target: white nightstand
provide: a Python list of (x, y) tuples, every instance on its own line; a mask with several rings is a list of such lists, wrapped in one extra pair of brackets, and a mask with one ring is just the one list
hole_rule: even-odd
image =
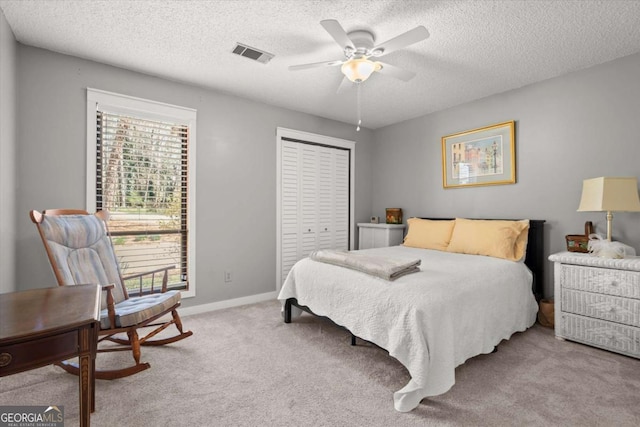
[(363, 223), (358, 223), (359, 233), (359, 249), (365, 249), (400, 245), (403, 241), (405, 224), (385, 224)]
[(575, 341), (640, 359), (640, 258), (608, 259), (580, 253), (562, 252), (550, 256), (549, 260), (554, 261), (555, 334), (557, 338)]

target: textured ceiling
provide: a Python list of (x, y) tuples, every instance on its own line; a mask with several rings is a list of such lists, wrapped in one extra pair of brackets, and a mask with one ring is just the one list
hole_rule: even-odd
[[(640, 1), (344, 1), (340, 0), (250, 1), (131, 0), (19, 1), (0, 0), (0, 7), (19, 42), (124, 68), (206, 87), (247, 98), (349, 123), (356, 121), (356, 90), (335, 93), (342, 77), (338, 66), (289, 72), (288, 65), (343, 59), (341, 49), (319, 23), (322, 19), (337, 19), (347, 31), (366, 29), (373, 32), (379, 44), (419, 25), (425, 26), (432, 35), (428, 39), (384, 57), (383, 61), (418, 73), (412, 81), (404, 82), (376, 73), (362, 85), (363, 125), (374, 129), (635, 53), (640, 51)], [(266, 65), (231, 54), (236, 41), (275, 54), (275, 58)]]

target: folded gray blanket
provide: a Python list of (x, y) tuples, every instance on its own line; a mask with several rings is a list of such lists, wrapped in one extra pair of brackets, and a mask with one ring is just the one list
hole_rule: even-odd
[(387, 280), (391, 281), (407, 274), (420, 271), (419, 267), (421, 259), (409, 260), (393, 259), (385, 257), (370, 255), (356, 252), (352, 252), (331, 250), (319, 250), (311, 253), (309, 257), (313, 260), (349, 268)]

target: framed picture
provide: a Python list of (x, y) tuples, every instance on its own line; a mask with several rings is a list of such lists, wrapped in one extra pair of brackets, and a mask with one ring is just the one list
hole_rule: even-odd
[(514, 120), (441, 137), (442, 139), (442, 154), (443, 184), (444, 188), (457, 188), (461, 187), (512, 184), (516, 182)]

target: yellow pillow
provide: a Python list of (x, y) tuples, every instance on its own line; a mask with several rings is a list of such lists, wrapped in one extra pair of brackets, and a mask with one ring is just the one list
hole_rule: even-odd
[(524, 262), (525, 258), (528, 241), (528, 235), (530, 225), (529, 220), (521, 220), (520, 223), (524, 223), (526, 226), (521, 232), (519, 237), (517, 238), (514, 250), (514, 256), (516, 259), (516, 261)]
[(451, 234), (455, 224), (455, 220), (429, 220), (417, 218), (410, 218), (406, 221), (409, 227), (404, 242), (404, 246), (445, 251), (451, 238)]
[(523, 259), (525, 253), (528, 235), (529, 221), (475, 220), (456, 218), (455, 225), (447, 251), (460, 253), (490, 256), (515, 261)]

